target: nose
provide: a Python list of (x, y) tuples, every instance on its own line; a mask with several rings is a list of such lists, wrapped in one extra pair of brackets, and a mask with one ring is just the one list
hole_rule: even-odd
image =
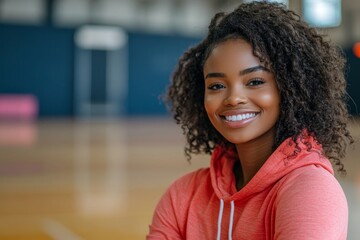
[(227, 105), (231, 106), (235, 106), (239, 104), (243, 104), (248, 102), (248, 99), (244, 91), (238, 90), (232, 90), (226, 98), (225, 100), (224, 98), (224, 104)]

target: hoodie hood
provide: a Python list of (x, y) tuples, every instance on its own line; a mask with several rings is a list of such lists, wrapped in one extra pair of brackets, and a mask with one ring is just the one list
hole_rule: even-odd
[(235, 147), (231, 147), (217, 146), (212, 155), (210, 169), (211, 180), (214, 191), (218, 198), (226, 202), (237, 201), (247, 198), (252, 195), (262, 191), (272, 185), (290, 172), (301, 167), (314, 164), (322, 167), (332, 174), (334, 174), (331, 164), (322, 154), (322, 146), (311, 136), (304, 131), (297, 140), (297, 146), (291, 138), (286, 139), (272, 154), (266, 161), (250, 182), (239, 191), (236, 190), (236, 180), (233, 171), (235, 163), (239, 160)]

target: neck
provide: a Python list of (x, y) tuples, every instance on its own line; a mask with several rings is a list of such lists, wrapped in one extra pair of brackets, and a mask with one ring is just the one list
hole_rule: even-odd
[(240, 160), (240, 165), (235, 165), (234, 171), (236, 179), (237, 185), (237, 189), (239, 190), (249, 182), (255, 175), (270, 156), (272, 154), (273, 150), (274, 139), (275, 133), (274, 129), (273, 129), (263, 135), (259, 138), (246, 143), (238, 144), (236, 146), (238, 157)]

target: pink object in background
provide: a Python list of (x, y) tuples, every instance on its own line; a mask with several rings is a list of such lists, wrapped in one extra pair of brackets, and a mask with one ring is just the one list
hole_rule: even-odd
[(0, 95), (0, 119), (10, 119), (27, 120), (31, 120), (36, 118), (38, 113), (38, 102), (36, 97), (32, 95), (28, 94), (13, 94), (15, 95), (6, 94)]
[(19, 147), (32, 146), (36, 141), (37, 135), (37, 131), (36, 124), (32, 120), (36, 120), (38, 113), (38, 102), (37, 98), (33, 95), (29, 94), (0, 94), (0, 147), (5, 146), (12, 146)]

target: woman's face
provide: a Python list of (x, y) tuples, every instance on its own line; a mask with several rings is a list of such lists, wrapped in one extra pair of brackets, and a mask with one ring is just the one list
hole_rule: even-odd
[(275, 78), (271, 72), (262, 64), (258, 58), (253, 55), (253, 47), (243, 39), (230, 39), (218, 45), (213, 49), (205, 63), (203, 71), (205, 82), (205, 90), (204, 103), (206, 111), (211, 122), (216, 129), (221, 134), (230, 142), (236, 144), (240, 144), (258, 140), (267, 137), (269, 133), (274, 134), (275, 130), (274, 127), (279, 117), (280, 97)]

